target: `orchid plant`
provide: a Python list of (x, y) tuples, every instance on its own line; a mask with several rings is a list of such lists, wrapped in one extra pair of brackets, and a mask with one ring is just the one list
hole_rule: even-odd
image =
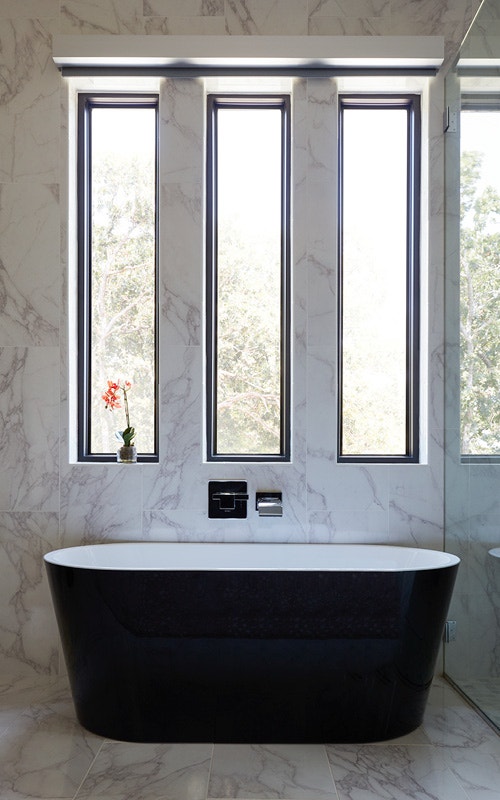
[(123, 398), (127, 427), (122, 431), (116, 433), (117, 438), (122, 439), (125, 446), (129, 447), (133, 445), (133, 441), (135, 437), (135, 429), (130, 424), (128, 397), (128, 392), (133, 385), (128, 381), (124, 381), (122, 384), (114, 382), (108, 380), (108, 387), (102, 397), (105, 403), (105, 408), (112, 410), (122, 408), (119, 397), (119, 392), (123, 392)]

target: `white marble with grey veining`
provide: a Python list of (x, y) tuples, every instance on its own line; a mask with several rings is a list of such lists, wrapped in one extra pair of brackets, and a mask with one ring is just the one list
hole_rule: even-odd
[(147, 744), (110, 741), (86, 732), (76, 721), (66, 681), (0, 674), (0, 789), (2, 800), (111, 800), (215, 800), (245, 798), (259, 800), (369, 800), (496, 800), (500, 771), (500, 737), (444, 682), (438, 679), (432, 687), (422, 726), (412, 733), (388, 742), (368, 744), (187, 744)]
[(98, 2), (90, 2), (86, 0), (62, 0), (60, 10), (60, 32), (64, 34), (82, 35), (105, 34), (119, 34), (130, 35), (143, 33), (143, 0), (98, 0)]
[(205, 800), (206, 796), (213, 748), (212, 744), (145, 744), (125, 743), (106, 741), (102, 746), (89, 774), (85, 778), (76, 795), (75, 800), (92, 800), (110, 798), (134, 798), (134, 800), (156, 800), (160, 798), (169, 798), (169, 800)]
[(418, 745), (391, 744), (368, 748), (361, 745), (328, 745), (327, 752), (338, 794), (339, 800), (361, 800), (362, 798), (381, 797), (397, 800), (412, 800), (417, 797), (421, 800), (468, 800), (465, 790), (460, 786), (449, 768), (442, 753), (430, 748), (423, 748)]
[(59, 639), (43, 561), (43, 554), (59, 546), (59, 516), (53, 512), (12, 512), (2, 511), (0, 515), (0, 571), (2, 578), (0, 585), (0, 652), (4, 669), (6, 664), (16, 665), (20, 672), (48, 674), (56, 674), (58, 670)]
[(0, 509), (7, 511), (58, 511), (58, 474), (59, 464), (58, 439), (58, 353), (56, 348), (46, 347), (33, 348), (11, 347), (0, 347), (0, 438), (2, 454), (0, 465)]
[[(6, 514), (0, 549), (4, 608), (0, 634), (0, 654), (37, 673), (54, 670), (53, 632), (44, 641), (37, 631), (38, 622), (49, 631), (47, 599), (39, 563), (42, 549), (57, 541), (69, 545), (90, 541), (146, 538), (254, 541), (371, 541), (443, 546), (443, 345), (442, 314), (444, 298), (442, 252), (444, 226), (441, 85), (437, 79), (429, 101), (431, 140), (424, 167), (430, 176), (429, 280), (428, 353), (430, 375), (424, 396), (429, 408), (429, 446), (423, 466), (387, 467), (336, 464), (336, 246), (335, 241), (336, 95), (346, 82), (297, 79), (293, 85), (293, 318), (292, 465), (206, 464), (204, 433), (204, 167), (205, 89), (197, 78), (164, 82), (161, 88), (160, 219), (160, 464), (136, 466), (69, 464), (68, 447), (75, 434), (72, 386), (76, 353), (73, 313), (74, 226), (71, 174), (67, 173), (65, 140), (71, 128), (63, 82), (51, 59), (51, 34), (205, 34), (250, 35), (358, 34), (379, 35), (432, 33), (446, 36), (448, 58), (455, 52), (479, 1), (473, 0), (241, 0), (1, 0), (0, 29), (0, 343), (0, 512)], [(216, 477), (247, 478), (251, 495), (264, 488), (283, 490), (285, 514), (281, 520), (259, 520), (250, 504), (247, 521), (207, 520), (207, 481)], [(495, 476), (456, 470), (451, 473), (459, 493), (470, 479), (476, 491), (468, 508), (464, 499), (453, 523), (455, 532), (471, 531), (471, 567), (457, 600), (465, 606), (474, 602), (470, 580), (481, 572), (481, 546), (493, 537), (498, 510), (493, 502), (480, 507), (484, 487), (495, 490)], [(483, 637), (494, 610), (492, 603), (479, 608), (473, 622)], [(60, 525), (60, 537), (44, 526), (55, 515)], [(496, 591), (490, 568), (481, 585)], [(103, 88), (102, 78), (89, 80), (91, 88)], [(489, 663), (497, 662), (493, 643)], [(388, 85), (380, 78), (377, 92)]]
[(257, 745), (220, 744), (215, 747), (207, 798), (288, 798), (292, 800), (324, 800), (331, 797), (333, 788), (331, 776), (322, 745)]
[(308, 0), (270, 0), (266, 4), (256, 0), (226, 0), (225, 5), (226, 31), (232, 35), (305, 35), (308, 31)]
[(55, 28), (52, 20), (29, 19), (21, 17), (3, 19), (0, 28), (0, 49), (2, 53), (2, 63), (0, 69), (0, 103), (2, 107), (0, 118), (0, 181), (54, 182), (60, 180), (59, 145), (59, 75), (51, 57), (51, 36)]
[(61, 482), (61, 546), (71, 546), (99, 541), (116, 540), (137, 540), (141, 539), (142, 465), (113, 464), (105, 465), (93, 465), (85, 464), (66, 467)]
[[(0, 345), (42, 345), (49, 346), (58, 344), (59, 326), (60, 273), (59, 266), (59, 218), (60, 214), (58, 184), (0, 183)], [(20, 231), (22, 231), (22, 246), (20, 246)]]
[(143, 8), (145, 16), (166, 17), (170, 17), (188, 16), (192, 17), (201, 16), (224, 16), (225, 6), (224, 0), (144, 0), (144, 4)]

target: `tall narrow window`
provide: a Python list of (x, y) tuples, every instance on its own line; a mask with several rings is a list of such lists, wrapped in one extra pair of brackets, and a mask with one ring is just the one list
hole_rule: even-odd
[(340, 100), (340, 237), (339, 349), (339, 460), (369, 462), (418, 461), (418, 342), (419, 138), (419, 97), (346, 97)]
[[(156, 333), (157, 97), (94, 96), (80, 95), (79, 102), (79, 456), (79, 460), (116, 460), (116, 450), (123, 442), (118, 434), (129, 426), (135, 429), (134, 443), (139, 454), (139, 460), (157, 460), (156, 401)], [(130, 388), (127, 393), (129, 417), (127, 418), (123, 392), (117, 392), (120, 407), (111, 412), (102, 399), (109, 382)]]
[(208, 267), (208, 460), (288, 460), (290, 451), (289, 434), (289, 105), (287, 97), (212, 97), (209, 102), (207, 261)]
[(498, 405), (500, 390), (500, 167), (498, 156), (498, 144), (500, 140), (500, 96), (480, 94), (463, 96), (460, 131), (461, 149), (460, 302), (461, 416), (462, 454), (471, 460), (486, 457), (500, 458), (500, 415)]

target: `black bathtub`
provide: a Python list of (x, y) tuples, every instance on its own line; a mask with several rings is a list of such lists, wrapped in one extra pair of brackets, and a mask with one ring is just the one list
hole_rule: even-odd
[(56, 550), (45, 558), (78, 720), (89, 730), (112, 739), (147, 742), (355, 742), (384, 740), (408, 733), (421, 724), (459, 561), (455, 556), (436, 551), (379, 545), (114, 543)]

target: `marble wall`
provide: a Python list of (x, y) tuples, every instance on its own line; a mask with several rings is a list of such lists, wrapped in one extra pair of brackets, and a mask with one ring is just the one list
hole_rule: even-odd
[[(328, 221), (335, 204), (333, 147), (328, 146), (335, 133), (335, 84), (317, 80), (297, 81), (293, 87), (295, 116), (294, 169), (295, 220), (294, 245), (294, 457), (291, 465), (208, 465), (203, 463), (203, 360), (201, 110), (202, 86), (193, 79), (162, 85), (162, 124), (182, 157), (170, 162), (168, 146), (163, 154), (161, 179), (162, 235), (162, 258), (161, 457), (159, 465), (79, 465), (70, 463), (69, 450), (74, 431), (70, 378), (74, 356), (69, 328), (73, 284), (68, 229), (67, 113), (68, 88), (50, 59), (52, 34), (336, 34), (442, 34), (449, 64), (480, 0), (145, 0), (2, 0), (0, 7), (0, 571), (0, 669), (52, 673), (60, 669), (58, 641), (42, 565), (42, 553), (54, 547), (88, 541), (123, 539), (362, 541), (391, 542), (443, 547), (443, 202), (442, 77), (435, 79), (429, 105), (430, 143), (426, 161), (429, 181), (428, 313), (425, 354), (429, 367), (426, 464), (416, 466), (352, 466), (335, 464), (335, 264), (332, 234)], [(209, 478), (247, 478), (251, 494), (261, 488), (282, 488), (286, 513), (282, 520), (250, 520), (232, 523), (206, 519), (206, 488)]]

